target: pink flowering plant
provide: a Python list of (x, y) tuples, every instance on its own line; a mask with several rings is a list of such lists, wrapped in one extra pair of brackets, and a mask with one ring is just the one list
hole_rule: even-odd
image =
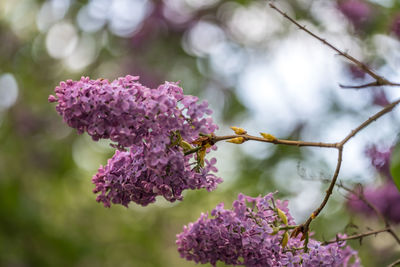
[[(232, 127), (233, 135), (216, 136), (218, 127), (210, 116), (212, 112), (206, 101), (200, 102), (197, 97), (184, 94), (178, 83), (167, 82), (155, 88), (149, 88), (139, 82), (139, 77), (127, 75), (110, 82), (105, 79), (93, 80), (85, 76), (78, 81), (61, 82), (55, 89), (55, 95), (49, 95), (49, 102), (56, 103), (56, 109), (66, 123), (80, 134), (87, 133), (94, 140), (109, 139), (116, 150), (114, 155), (92, 178), (97, 199), (106, 207), (116, 204), (127, 206), (132, 202), (144, 206), (156, 201), (158, 195), (171, 202), (183, 200), (182, 191), (199, 189), (214, 190), (223, 180), (216, 176), (216, 159), (207, 155), (223, 140), (239, 145), (249, 141), (264, 142), (277, 145), (303, 147), (318, 147), (337, 150), (337, 164), (322, 201), (303, 223), (296, 223), (288, 210), (288, 202), (275, 199), (274, 193), (256, 197), (246, 196), (240, 193), (229, 210), (221, 203), (209, 213), (202, 213), (198, 220), (183, 227), (183, 231), (177, 235), (177, 249), (183, 259), (203, 264), (209, 263), (214, 266), (219, 262), (232, 265), (253, 266), (362, 266), (357, 252), (347, 245), (345, 241), (388, 232), (400, 245), (400, 240), (391, 223), (400, 223), (400, 199), (397, 167), (390, 171), (391, 148), (384, 152), (372, 146), (367, 152), (372, 164), (386, 179), (382, 187), (350, 188), (337, 183), (341, 167), (344, 145), (361, 131), (373, 122), (391, 111), (399, 104), (400, 100), (392, 102), (386, 101), (380, 111), (372, 115), (337, 142), (329, 143), (279, 139), (271, 134), (262, 132), (259, 136), (250, 135), (244, 128)], [(323, 242), (314, 239), (311, 225), (328, 203), (336, 185), (348, 192), (348, 207), (353, 211), (380, 218), (385, 225), (382, 229), (353, 235), (337, 234), (336, 239)], [(379, 75), (366, 65), (307, 29), (270, 2), (271, 7), (300, 29), (320, 41), (351, 62), (352, 67), (370, 76), (374, 81), (366, 84), (356, 85), (341, 85), (345, 88), (365, 88), (375, 86), (395, 86), (399, 85)], [(355, 24), (361, 25), (371, 11), (363, 1), (343, 1), (339, 7), (347, 17), (353, 18)]]

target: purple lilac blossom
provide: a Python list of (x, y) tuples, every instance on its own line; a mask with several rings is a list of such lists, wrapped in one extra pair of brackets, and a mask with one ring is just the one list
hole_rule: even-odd
[[(391, 221), (396, 223), (400, 223), (400, 194), (392, 179), (390, 171), (390, 160), (392, 152), (392, 148), (384, 149), (371, 146), (366, 150), (366, 154), (370, 157), (372, 166), (385, 177), (383, 185), (378, 187), (374, 186), (368, 186), (362, 190), (362, 188), (356, 188), (357, 195), (363, 193), (366, 199), (379, 210), (382, 214), (384, 216)], [(355, 194), (350, 194), (347, 204), (350, 210), (355, 211), (370, 216), (377, 216), (373, 210), (369, 207)]]
[(397, 38), (400, 38), (400, 14), (398, 14), (394, 17), (391, 28), (392, 32), (396, 35)]
[[(389, 220), (395, 223), (400, 223), (400, 194), (395, 184), (391, 180), (387, 180), (383, 186), (377, 187), (373, 186), (367, 187), (363, 190), (364, 197), (381, 212), (383, 216)], [(369, 207), (361, 200), (355, 195), (353, 194), (349, 196), (348, 205), (349, 209), (368, 216), (377, 216), (373, 210)]]
[(118, 149), (127, 151), (117, 151), (105, 167), (101, 166), (92, 180), (95, 185), (94, 193), (99, 193), (97, 201), (102, 202), (106, 207), (110, 207), (111, 203), (127, 206), (131, 201), (144, 206), (155, 201), (157, 195), (163, 196), (169, 201), (182, 200), (182, 190), (205, 188), (211, 192), (222, 180), (209, 172), (217, 172), (214, 158), (207, 162), (205, 167), (195, 170), (190, 162), (194, 155), (184, 155), (183, 150), (179, 145), (177, 133), (184, 140), (190, 143), (199, 137), (200, 133), (211, 134), (218, 128), (209, 116), (212, 112), (205, 101), (198, 103), (198, 97), (183, 94), (183, 89), (175, 83), (166, 82), (154, 90), (139, 84), (138, 77), (128, 76), (110, 82), (103, 79), (93, 80), (83, 77), (78, 81), (61, 82), (55, 90), (56, 96), (49, 96), (49, 102), (57, 102), (56, 109), (68, 125), (78, 130), (78, 133), (86, 132), (96, 141), (102, 138), (109, 139), (117, 143)]
[(392, 179), (392, 177), (390, 171), (390, 161), (392, 153), (392, 148), (379, 148), (375, 145), (372, 145), (366, 149), (366, 155), (370, 158), (371, 162), (371, 165), (381, 174), (386, 178), (390, 180)]
[(347, 67), (348, 70), (350, 74), (353, 79), (364, 79), (366, 75), (366, 73), (362, 70), (356, 66), (352, 64), (348, 64)]
[(207, 134), (214, 132), (217, 128), (210, 117), (206, 117), (213, 112), (208, 108), (208, 102), (197, 103), (199, 98), (183, 94), (183, 90), (175, 83), (167, 82), (156, 89), (150, 89), (137, 82), (140, 77), (127, 75), (112, 82), (104, 79), (91, 80), (87, 77), (82, 77), (80, 81), (70, 81), (62, 82), (55, 88), (56, 96), (50, 95), (49, 102), (57, 102), (56, 109), (70, 127), (77, 129), (78, 133), (87, 132), (95, 141), (104, 138), (117, 142), (119, 146), (126, 147), (139, 144), (145, 141), (149, 142), (156, 136), (160, 139), (168, 139), (172, 131), (179, 131), (186, 141), (193, 141), (200, 132)]
[(387, 97), (385, 91), (382, 89), (377, 89), (379, 90), (375, 90), (372, 92), (373, 96), (373, 104), (383, 107), (384, 107), (390, 104), (390, 102)]
[[(335, 243), (324, 246), (319, 242), (310, 238), (308, 252), (298, 248), (304, 247), (300, 237), (290, 238), (286, 248), (282, 248), (281, 242), (284, 231), (280, 231), (273, 236), (273, 227), (285, 227), (271, 204), (273, 199), (273, 194), (271, 193), (263, 197), (254, 198), (239, 194), (238, 199), (234, 201), (232, 210), (225, 209), (222, 202), (211, 212), (211, 216), (203, 213), (197, 221), (184, 227), (183, 232), (177, 235), (177, 244), (180, 255), (187, 260), (191, 260), (201, 264), (209, 263), (216, 267), (218, 261), (228, 264), (252, 267), (288, 266), (361, 266), (356, 252), (342, 242), (341, 244)], [(286, 214), (289, 225), (296, 225), (287, 207), (289, 203), (275, 200), (276, 206)]]
[(161, 153), (159, 158), (153, 153), (151, 153), (146, 145), (140, 146), (133, 146), (130, 152), (116, 151), (115, 155), (109, 160), (107, 165), (99, 169), (98, 173), (94, 176), (92, 180), (95, 185), (94, 193), (100, 193), (97, 198), (97, 202), (103, 202), (104, 206), (110, 207), (111, 203), (127, 206), (132, 201), (140, 205), (145, 206), (155, 201), (158, 195), (162, 196), (167, 200), (171, 202), (182, 199), (182, 191), (186, 189), (196, 189), (205, 188), (209, 191), (214, 190), (221, 179), (210, 173), (211, 171), (216, 172), (217, 170), (214, 165), (216, 162), (215, 158), (207, 161), (201, 172), (197, 172), (193, 171), (189, 164), (190, 155), (184, 157), (180, 150), (171, 148)]
[(371, 9), (370, 5), (364, 1), (360, 0), (341, 0), (343, 1), (339, 1), (338, 7), (341, 12), (352, 22), (355, 27), (360, 28), (370, 17), (372, 12)]

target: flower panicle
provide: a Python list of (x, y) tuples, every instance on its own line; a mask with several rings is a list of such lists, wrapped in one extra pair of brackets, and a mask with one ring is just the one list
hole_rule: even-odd
[(108, 139), (112, 141), (114, 147), (118, 149), (115, 154), (108, 162), (106, 166), (101, 166), (92, 180), (95, 185), (94, 192), (98, 194), (97, 201), (101, 202), (108, 207), (112, 204), (121, 204), (127, 206), (131, 201), (144, 206), (155, 201), (156, 196), (160, 195), (171, 202), (182, 199), (182, 191), (189, 189), (196, 189), (205, 188), (210, 191), (215, 189), (222, 180), (213, 174), (217, 170), (215, 166), (216, 160), (212, 159), (208, 161), (205, 157), (208, 150), (201, 151), (201, 161), (195, 169), (190, 166), (194, 156), (187, 152), (195, 149), (190, 143), (198, 138), (200, 134), (210, 135), (218, 128), (210, 116), (212, 112), (206, 101), (199, 102), (197, 97), (183, 94), (183, 89), (176, 83), (166, 82), (154, 89), (146, 87), (139, 82), (139, 77), (127, 75), (110, 82), (105, 79), (92, 80), (86, 76), (77, 81), (67, 80), (55, 88), (55, 95), (50, 95), (48, 99), (50, 103), (56, 103), (56, 110), (70, 127), (75, 128), (79, 134), (86, 132), (93, 140)]

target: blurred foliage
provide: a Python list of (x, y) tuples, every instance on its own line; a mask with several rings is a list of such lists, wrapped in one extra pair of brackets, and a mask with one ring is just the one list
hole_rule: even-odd
[(400, 144), (398, 143), (393, 150), (392, 154), (391, 163), (390, 162), (391, 169), (390, 171), (394, 181), (396, 185), (400, 192)]
[[(180, 259), (175, 247), (175, 235), (180, 232), (184, 224), (196, 220), (201, 212), (209, 211), (221, 202), (232, 203), (239, 191), (252, 196), (278, 190), (278, 196), (284, 198), (300, 193), (273, 178), (275, 171), (284, 159), (299, 163), (310, 155), (308, 151), (292, 147), (265, 147), (265, 158), (250, 154), (237, 147), (231, 148), (231, 156), (225, 164), (236, 165), (231, 177), (222, 177), (227, 181), (214, 192), (187, 192), (183, 202), (171, 204), (162, 201), (145, 208), (132, 205), (128, 208), (114, 206), (107, 210), (95, 201), (90, 178), (114, 151), (104, 142), (94, 143), (86, 136), (79, 136), (65, 125), (55, 111), (54, 106), (47, 103), (47, 97), (61, 80), (78, 79), (81, 75), (112, 79), (125, 74), (140, 75), (142, 84), (156, 86), (165, 80), (180, 81), (186, 92), (210, 100), (221, 128), (252, 118), (251, 110), (243, 102), (237, 90), (237, 79), (246, 61), (241, 61), (231, 71), (221, 72), (220, 65), (228, 65), (230, 58), (241, 53), (249, 57), (266, 49), (270, 40), (282, 38), (288, 33), (286, 26), (273, 35), (245, 37), (246, 31), (234, 31), (228, 22), (235, 10), (252, 7), (253, 11), (265, 5), (265, 1), (225, 0), (111, 1), (113, 6), (94, 13), (79, 23), (87, 6), (106, 5), (105, 1), (33, 0), (1, 0), (0, 5), (0, 266), (196, 266)], [(349, 23), (348, 31), (363, 40), (370, 46), (369, 37), (376, 33), (393, 35), (391, 25), (400, 8), (397, 0), (387, 7), (365, 1), (373, 12), (367, 23), (356, 26)], [(313, 227), (317, 237), (328, 239), (344, 229), (352, 219), (342, 207), (343, 198), (339, 195), (330, 202), (326, 212)], [(365, 240), (361, 248), (355, 241), (354, 246), (360, 249), (365, 266), (380, 266), (394, 259), (394, 248), (387, 249), (391, 242), (380, 237), (382, 241)], [(290, 0), (283, 3), (297, 19), (306, 20), (322, 28), (316, 14), (308, 12), (315, 1)], [(220, 30), (225, 34), (226, 42), (233, 50), (213, 66), (210, 49), (214, 48), (208, 34), (218, 39)], [(300, 138), (303, 128), (300, 121), (285, 137), (295, 139)], [(331, 114), (354, 112), (333, 101), (330, 108)], [(386, 63), (370, 54), (369, 63), (377, 65)], [(208, 28), (192, 31), (202, 20)], [(315, 164), (325, 168), (326, 162), (315, 160)], [(355, 218), (357, 225), (363, 225), (362, 219)], [(138, 13), (144, 3), (148, 10)], [(315, 190), (319, 191), (321, 186), (316, 181)], [(300, 179), (296, 172), (291, 179)], [(223, 150), (228, 146), (224, 144), (218, 149)], [(123, 9), (136, 6), (135, 10)], [(88, 26), (97, 21), (98, 25)]]

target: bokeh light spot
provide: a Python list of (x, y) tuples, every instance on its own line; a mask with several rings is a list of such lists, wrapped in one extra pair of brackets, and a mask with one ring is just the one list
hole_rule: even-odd
[(99, 30), (105, 25), (106, 21), (105, 17), (101, 17), (93, 15), (93, 13), (95, 14), (98, 12), (91, 12), (91, 6), (89, 3), (89, 5), (82, 7), (79, 12), (77, 16), (77, 21), (79, 26), (83, 31), (90, 32), (95, 32)]
[(0, 111), (8, 108), (12, 106), (16, 102), (18, 95), (18, 85), (14, 76), (15, 75), (13, 75), (9, 73), (5, 73), (0, 76)]
[(70, 55), (73, 51), (78, 42), (78, 38), (77, 33), (75, 27), (71, 23), (65, 22), (60, 22), (51, 27), (47, 35), (46, 40), (46, 47), (49, 54), (51, 56), (54, 58), (64, 58)]
[(192, 27), (186, 35), (184, 41), (184, 46), (187, 52), (194, 54), (198, 56), (204, 56), (212, 52), (212, 50), (216, 48), (218, 44), (222, 43), (225, 39), (225, 35), (223, 30), (217, 25), (211, 22), (205, 21), (200, 21)]
[(152, 6), (150, 2), (146, 0), (113, 0), (110, 11), (110, 23), (109, 27), (112, 32), (116, 35), (124, 37), (130, 36), (139, 29), (142, 22), (152, 10)]
[(83, 35), (80, 39), (75, 49), (71, 55), (65, 59), (65, 62), (68, 68), (72, 71), (79, 71), (83, 69), (93, 62), (95, 60), (96, 56), (96, 43), (93, 37), (92, 37), (88, 35)]
[(70, 4), (70, 0), (51, 0), (53, 1), (48, 1), (44, 3), (37, 14), (36, 21), (37, 26), (40, 31), (44, 32), (48, 30), (54, 23), (62, 19), (63, 19), (69, 8)]

